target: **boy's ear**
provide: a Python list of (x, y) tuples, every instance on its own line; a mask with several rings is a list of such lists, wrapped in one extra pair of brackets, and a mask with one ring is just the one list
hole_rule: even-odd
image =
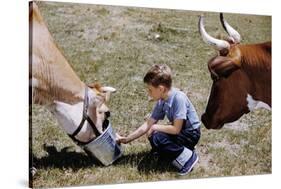
[(164, 92), (166, 88), (165, 86), (161, 85), (158, 86), (161, 92)]

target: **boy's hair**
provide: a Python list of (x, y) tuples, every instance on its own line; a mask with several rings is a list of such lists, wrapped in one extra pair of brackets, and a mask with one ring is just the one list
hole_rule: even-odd
[(150, 69), (146, 74), (143, 80), (144, 82), (144, 83), (152, 85), (153, 87), (157, 87), (160, 85), (162, 85), (170, 89), (172, 85), (172, 79), (171, 74), (172, 76), (171, 69), (166, 65), (159, 65), (155, 64), (157, 65), (153, 65)]

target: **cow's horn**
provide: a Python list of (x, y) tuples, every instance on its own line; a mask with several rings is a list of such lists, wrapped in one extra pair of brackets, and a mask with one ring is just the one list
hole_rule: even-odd
[(241, 39), (241, 37), (239, 33), (224, 20), (223, 13), (220, 13), (220, 20), (223, 27), (228, 34), (231, 38), (231, 41), (232, 39), (234, 43), (240, 43)]
[(207, 33), (204, 27), (204, 16), (200, 16), (198, 26), (199, 27), (199, 31), (204, 41), (205, 42), (213, 46), (218, 50), (228, 49), (230, 48), (230, 44), (226, 41), (225, 40), (221, 40), (214, 38)]

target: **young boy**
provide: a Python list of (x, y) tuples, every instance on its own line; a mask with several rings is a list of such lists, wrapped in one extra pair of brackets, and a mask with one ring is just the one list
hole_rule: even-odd
[[(179, 175), (185, 175), (191, 172), (198, 160), (198, 156), (195, 152), (194, 147), (198, 142), (200, 137), (200, 121), (192, 104), (186, 95), (182, 92), (172, 87), (171, 69), (166, 65), (154, 65), (147, 73), (144, 78), (144, 83), (147, 84), (148, 94), (156, 103), (151, 115), (146, 122), (126, 137), (117, 135), (117, 142), (126, 144), (140, 137), (146, 133), (150, 142), (153, 151), (156, 151), (159, 155), (172, 163), (179, 171)], [(166, 115), (171, 124), (165, 125), (156, 124), (159, 120), (163, 120)]]

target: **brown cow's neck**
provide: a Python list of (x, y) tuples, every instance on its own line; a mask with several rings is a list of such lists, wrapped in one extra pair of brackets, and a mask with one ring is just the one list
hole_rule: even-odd
[(262, 43), (264, 44), (246, 45), (242, 45), (238, 47), (241, 49), (242, 54), (241, 63), (241, 67), (248, 77), (251, 83), (251, 91), (249, 91), (250, 95), (252, 95), (255, 100), (259, 100), (264, 102), (271, 106), (271, 43)]

